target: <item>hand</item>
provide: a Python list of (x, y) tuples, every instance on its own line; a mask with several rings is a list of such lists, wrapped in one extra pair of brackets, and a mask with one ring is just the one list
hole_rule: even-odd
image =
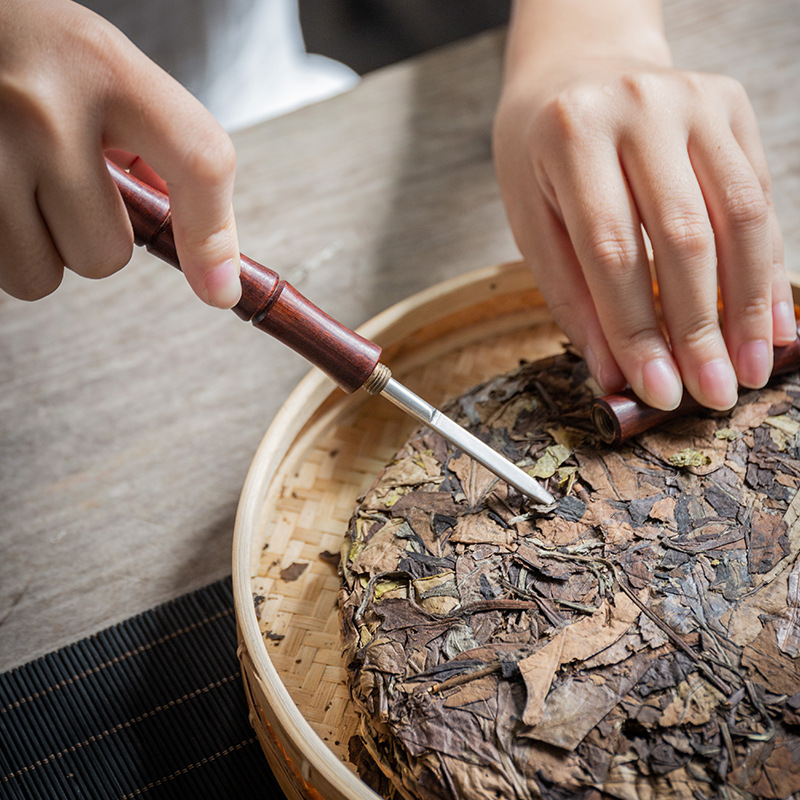
[[(763, 387), (771, 372), (773, 343), (786, 344), (796, 338), (791, 288), (783, 266), (782, 242), (770, 195), (770, 179), (753, 112), (741, 86), (728, 78), (674, 71), (649, 3), (638, 3), (644, 13), (615, 18), (574, 18), (588, 8), (582, 2), (544, 3), (548, 11), (534, 20), (535, 0), (518, 6), (517, 30), (512, 32), (506, 82), (496, 118), (495, 150), (499, 181), (517, 244), (531, 267), (558, 324), (585, 357), (592, 373), (605, 391), (617, 391), (627, 382), (644, 401), (663, 409), (675, 408), (681, 399), (682, 383), (701, 404), (721, 410), (736, 402), (737, 385)], [(665, 336), (656, 311), (644, 229), (651, 242)], [(719, 323), (718, 287), (722, 298), (722, 328)], [(570, 26), (556, 15), (573, 14)], [(602, 3), (601, 14), (615, 5)]]
[(4, 192), (0, 196), (0, 288), (21, 299), (37, 299), (57, 289), (65, 266), (86, 277), (106, 277), (129, 262), (133, 241), (131, 227), (121, 199), (105, 166), (104, 155), (170, 195), (176, 245), (184, 274), (200, 299), (219, 307), (232, 307), (240, 297), (238, 244), (232, 206), (235, 154), (229, 137), (197, 100), (139, 51), (116, 28), (83, 7), (66, 0), (4, 0), (0, 7), (0, 146)]

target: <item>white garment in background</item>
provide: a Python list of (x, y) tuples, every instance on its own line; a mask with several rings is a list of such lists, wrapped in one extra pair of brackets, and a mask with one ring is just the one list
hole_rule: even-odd
[(305, 53), (296, 0), (81, 0), (82, 4), (100, 14), (121, 30), (142, 50), (194, 94), (214, 115), (227, 130), (235, 130), (339, 93), (353, 86), (358, 80), (356, 73), (340, 63), (324, 57)]

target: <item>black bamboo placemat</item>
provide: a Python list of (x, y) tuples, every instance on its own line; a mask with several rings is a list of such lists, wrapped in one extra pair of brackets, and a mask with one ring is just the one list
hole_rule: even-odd
[(119, 800), (182, 798), (266, 798), (280, 800), (284, 797), (271, 773), (249, 721), (238, 661), (231, 582), (230, 577), (145, 613), (0, 676), (0, 798)]

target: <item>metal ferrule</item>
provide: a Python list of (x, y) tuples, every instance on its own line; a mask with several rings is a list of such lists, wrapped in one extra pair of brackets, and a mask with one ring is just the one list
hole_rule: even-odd
[(386, 385), (391, 379), (391, 370), (386, 366), (379, 362), (375, 367), (369, 378), (361, 387), (371, 395), (376, 395), (382, 393)]

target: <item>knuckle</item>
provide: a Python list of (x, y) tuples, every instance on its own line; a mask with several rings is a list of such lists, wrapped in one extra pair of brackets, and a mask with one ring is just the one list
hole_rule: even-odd
[(708, 74), (695, 72), (681, 72), (677, 77), (680, 86), (691, 95), (697, 98), (702, 98), (707, 96), (710, 90), (710, 87), (714, 77), (725, 77), (723, 76), (713, 76), (710, 81)]
[(663, 112), (663, 104), (669, 101), (670, 94), (662, 76), (648, 72), (630, 71), (619, 76), (611, 88), (612, 93), (624, 102), (628, 119), (633, 115), (645, 124), (655, 124), (659, 117)]
[(628, 236), (617, 230), (601, 230), (589, 235), (588, 248), (597, 269), (608, 278), (617, 279), (629, 274), (634, 260), (634, 256)]
[(193, 138), (193, 146), (186, 156), (185, 168), (195, 181), (206, 187), (217, 187), (228, 182), (235, 171), (236, 161), (236, 152), (230, 137), (220, 128), (216, 124), (207, 126)]
[(212, 263), (216, 266), (223, 259), (230, 257), (236, 240), (235, 223), (232, 210), (213, 219), (206, 219), (201, 221), (180, 219), (176, 216), (177, 207), (173, 205), (173, 228), (178, 255), (183, 271), (188, 274), (198, 269), (202, 270)]
[(548, 132), (559, 140), (568, 144), (584, 139), (588, 132), (593, 129), (591, 123), (597, 119), (597, 101), (592, 92), (584, 87), (574, 87), (562, 91), (549, 101), (545, 109)]
[(756, 298), (747, 298), (736, 311), (736, 321), (738, 325), (748, 328), (761, 326), (766, 321), (771, 319), (772, 311), (771, 298), (763, 296)]
[(700, 351), (709, 349), (718, 341), (720, 333), (718, 319), (703, 312), (698, 312), (684, 320), (675, 337), (675, 344), (693, 351)]
[(97, 88), (105, 86), (110, 89), (116, 77), (127, 72), (128, 64), (126, 53), (131, 46), (122, 33), (100, 16), (86, 9), (78, 7), (75, 13), (65, 16), (63, 23), (63, 33), (65, 40), (73, 42), (73, 49), (82, 54), (82, 66), (85, 71), (84, 79), (88, 78), (94, 82)]
[(769, 224), (769, 205), (764, 193), (759, 186), (751, 182), (734, 182), (728, 185), (723, 202), (723, 211), (732, 226), (748, 231), (757, 229)]
[[(56, 56), (49, 58), (45, 52), (36, 64), (25, 60), (4, 64), (0, 74), (0, 111), (14, 119), (18, 126), (25, 125), (25, 135), (34, 137), (33, 141), (38, 148), (47, 148), (75, 134), (64, 124), (64, 119), (91, 111), (93, 101), (101, 101), (105, 90), (113, 84), (114, 76), (124, 73), (127, 64), (121, 55), (128, 40), (108, 22), (87, 9), (75, 4), (73, 8), (58, 13), (59, 47), (54, 49)], [(71, 91), (71, 83), (81, 86), (82, 92), (78, 95)]]
[(648, 353), (655, 350), (655, 348), (663, 339), (663, 334), (657, 325), (653, 324), (640, 324), (631, 327), (622, 329), (619, 333), (619, 337), (620, 345), (624, 348), (626, 352), (639, 353)]
[(654, 91), (654, 82), (651, 77), (645, 73), (635, 72), (628, 72), (621, 75), (618, 79), (619, 88), (628, 99), (633, 101), (638, 105), (645, 105), (649, 103)]
[(735, 105), (743, 104), (749, 104), (747, 92), (742, 83), (731, 76), (723, 74), (715, 74), (715, 91), (727, 99)]
[(665, 229), (667, 233), (667, 242), (675, 256), (680, 260), (695, 260), (705, 257), (714, 252), (715, 248), (714, 234), (709, 218), (704, 214), (682, 210), (667, 217), (665, 221)]
[(108, 66), (118, 63), (119, 58), (127, 51), (131, 49), (130, 41), (120, 30), (103, 17), (87, 8), (78, 6), (65, 20), (64, 25), (65, 34), (80, 42), (81, 50), (85, 59), (88, 54), (92, 57), (93, 61), (88, 63), (104, 64)]
[(85, 53), (91, 53), (97, 60), (106, 61), (109, 57), (113, 58), (119, 45), (114, 34), (113, 29), (99, 17), (92, 15), (82, 14), (72, 18), (69, 24), (69, 29), (75, 38), (80, 40)]
[(7, 121), (12, 120), (18, 129), (17, 134), (20, 140), (24, 139), (34, 146), (47, 148), (53, 140), (57, 140), (61, 126), (53, 111), (49, 97), (51, 92), (48, 79), (39, 74), (31, 73), (27, 75), (0, 75), (0, 116)]
[(227, 253), (231, 245), (230, 220), (226, 225), (210, 232), (196, 233), (183, 231), (179, 245), (179, 253), (189, 250), (198, 255), (216, 260), (219, 255)]

